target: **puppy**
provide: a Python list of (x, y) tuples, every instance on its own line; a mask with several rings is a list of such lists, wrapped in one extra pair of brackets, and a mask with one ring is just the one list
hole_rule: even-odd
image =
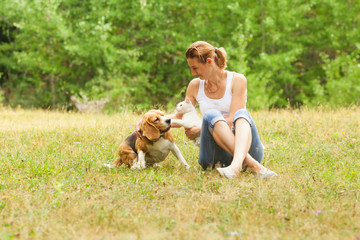
[[(197, 126), (197, 127), (201, 127), (202, 123), (202, 119), (198, 116), (195, 108), (188, 97), (186, 97), (185, 101), (181, 102), (177, 104), (176, 111), (183, 114), (182, 119), (172, 119), (172, 123), (181, 126), (185, 128), (191, 128)], [(196, 145), (200, 147), (200, 137), (198, 137), (193, 140)]]
[(125, 139), (120, 145), (117, 151), (119, 156), (113, 163), (104, 165), (107, 167), (117, 167), (123, 164), (132, 169), (141, 169), (153, 166), (158, 163), (165, 160), (169, 153), (171, 151), (186, 169), (190, 167), (183, 157), (180, 151), (174, 142), (174, 139), (170, 131), (171, 125), (171, 119), (166, 118), (161, 110), (149, 110), (143, 117), (139, 126), (139, 133), (134, 132), (125, 138)]

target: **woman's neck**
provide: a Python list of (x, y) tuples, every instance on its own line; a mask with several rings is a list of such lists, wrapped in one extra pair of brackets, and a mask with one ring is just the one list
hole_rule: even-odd
[(206, 79), (207, 82), (212, 85), (217, 85), (221, 84), (224, 79), (226, 79), (227, 73), (228, 72), (224, 70), (220, 70), (218, 71), (214, 71), (209, 78), (210, 79)]
[(212, 94), (216, 93), (221, 89), (223, 85), (226, 80), (227, 76), (227, 72), (225, 70), (221, 70), (216, 73), (215, 72), (212, 74), (210, 78), (205, 80), (205, 88), (208, 93)]

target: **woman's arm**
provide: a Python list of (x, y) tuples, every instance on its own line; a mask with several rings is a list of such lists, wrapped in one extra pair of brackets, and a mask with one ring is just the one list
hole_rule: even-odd
[[(190, 99), (191, 103), (196, 107), (197, 102), (196, 97), (197, 96), (200, 82), (200, 79), (198, 78), (194, 79), (189, 83), (186, 93), (186, 96)], [(192, 140), (200, 136), (201, 127), (191, 127), (193, 128), (185, 129), (185, 133), (188, 138)]]
[[(182, 115), (184, 114), (179, 113), (176, 113), (172, 114), (166, 115), (167, 118), (174, 119), (182, 119)], [(173, 128), (177, 128), (181, 127), (181, 126), (177, 124), (173, 124), (172, 122), (171, 127)]]
[(242, 74), (234, 73), (234, 75), (231, 88), (232, 94), (232, 101), (231, 101), (229, 117), (225, 118), (231, 128), (232, 123), (235, 113), (240, 109), (246, 108), (245, 107), (246, 101), (246, 97), (247, 81), (245, 77)]
[[(189, 84), (186, 93), (186, 97), (188, 97), (191, 101), (195, 108), (197, 102), (196, 99), (198, 89), (199, 85), (199, 79), (193, 79)], [(171, 119), (182, 119), (183, 114), (181, 113), (176, 113), (172, 114), (168, 114), (165, 116)], [(174, 128), (178, 128), (182, 126), (175, 124), (170, 125)]]
[(188, 97), (193, 105), (196, 107), (197, 101), (196, 99), (198, 92), (200, 81), (200, 79), (198, 78), (194, 79), (189, 83), (189, 84), (186, 91), (186, 97)]
[(201, 127), (191, 127), (193, 128), (185, 129), (185, 134), (190, 140), (194, 140), (196, 138), (200, 136), (201, 131)]

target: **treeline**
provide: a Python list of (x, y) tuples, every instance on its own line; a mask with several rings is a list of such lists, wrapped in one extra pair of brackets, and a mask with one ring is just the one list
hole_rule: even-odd
[(184, 54), (188, 46), (194, 41), (205, 40), (217, 47), (224, 47), (228, 55), (228, 69), (242, 73), (248, 78), (248, 107), (253, 109), (294, 106), (314, 106), (318, 105), (347, 106), (360, 103), (360, 0), (222, 0), (79, 0), (0, 0), (0, 104), (25, 107), (58, 108), (70, 107), (70, 96), (84, 95), (91, 99), (109, 98), (108, 108), (117, 111), (129, 105), (144, 108), (158, 105), (171, 106), (184, 97), (186, 86), (192, 78)]

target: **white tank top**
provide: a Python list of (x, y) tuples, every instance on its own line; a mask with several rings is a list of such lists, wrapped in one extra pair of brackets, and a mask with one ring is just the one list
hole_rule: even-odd
[[(229, 115), (231, 102), (232, 98), (232, 94), (231, 89), (234, 72), (227, 71), (227, 79), (225, 92), (223, 97), (219, 99), (214, 99), (208, 98), (205, 94), (204, 88), (205, 80), (200, 80), (200, 83), (198, 93), (196, 99), (199, 104), (200, 111), (202, 115), (204, 115), (206, 111), (210, 110), (211, 109), (216, 109), (220, 111), (224, 117), (228, 117)], [(246, 110), (246, 105), (245, 108)]]

